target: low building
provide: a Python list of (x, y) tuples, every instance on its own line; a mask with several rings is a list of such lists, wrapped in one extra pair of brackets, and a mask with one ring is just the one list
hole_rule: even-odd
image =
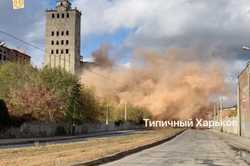
[(0, 45), (0, 63), (11, 62), (17, 63), (20, 64), (25, 64), (30, 63), (31, 59), (32, 58), (28, 55), (18, 50), (9, 48), (3, 45)]
[(236, 117), (237, 115), (237, 107), (235, 106), (231, 106), (233, 107), (229, 107), (223, 108), (222, 113), (222, 119), (228, 118), (229, 116), (229, 118), (232, 117)]
[(221, 114), (222, 121), (226, 123), (231, 122), (231, 125), (225, 125), (222, 127), (222, 131), (226, 133), (229, 133), (237, 135), (239, 134), (239, 122), (238, 118), (239, 119), (237, 115), (237, 106), (235, 106), (231, 107), (223, 108)]

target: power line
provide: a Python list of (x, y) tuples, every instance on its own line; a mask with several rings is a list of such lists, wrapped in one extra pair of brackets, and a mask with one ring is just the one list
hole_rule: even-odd
[(44, 52), (44, 49), (40, 48), (37, 46), (33, 44), (23, 40), (17, 37), (16, 36), (2, 30), (0, 30), (0, 34), (1, 33), (14, 39), (27, 45), (39, 50), (43, 52)]

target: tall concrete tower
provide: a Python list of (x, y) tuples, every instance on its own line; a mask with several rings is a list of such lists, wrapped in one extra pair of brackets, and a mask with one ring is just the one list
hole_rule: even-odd
[(57, 4), (55, 9), (49, 10), (46, 11), (46, 40), (45, 61), (45, 65), (52, 68), (59, 68), (65, 70), (74, 74), (77, 72), (80, 67), (80, 52), (81, 20), (81, 12), (75, 8), (76, 9), (72, 9), (69, 0), (58, 0)]

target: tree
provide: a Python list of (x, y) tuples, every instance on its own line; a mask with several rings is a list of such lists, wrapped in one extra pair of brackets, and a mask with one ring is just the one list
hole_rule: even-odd
[(80, 90), (80, 86), (79, 84), (75, 84), (70, 91), (70, 95), (69, 95), (67, 107), (66, 118), (67, 120), (74, 124), (79, 123), (81, 123), (81, 110), (80, 106), (81, 106), (80, 104), (81, 100), (80, 102), (81, 97)]
[(134, 122), (132, 123), (140, 124), (144, 123), (143, 119), (147, 119), (152, 117), (152, 114), (144, 108), (141, 107), (131, 106), (132, 105), (128, 106), (128, 117), (129, 121)]

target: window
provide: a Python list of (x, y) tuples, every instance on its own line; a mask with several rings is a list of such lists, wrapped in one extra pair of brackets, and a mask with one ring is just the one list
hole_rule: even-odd
[(62, 48), (61, 53), (62, 55), (64, 52)]
[(69, 49), (66, 49), (66, 54), (70, 53), (69, 52)]
[(69, 31), (67, 29), (66, 34), (67, 35), (69, 35)]
[(52, 18), (55, 18), (55, 14), (53, 12), (52, 14)]
[(67, 13), (67, 18), (69, 18), (69, 13)]
[(59, 41), (58, 42), (57, 40), (56, 45), (59, 45)]
[(58, 30), (56, 34), (57, 34), (58, 37), (59, 35), (59, 31)]
[(59, 52), (58, 48), (56, 51), (56, 54), (60, 53)]
[(57, 14), (57, 18), (60, 18), (60, 16), (61, 15)]
[(54, 41), (52, 39), (51, 44), (52, 45), (54, 45)]
[(52, 31), (51, 34), (51, 36), (54, 36), (54, 31)]
[(55, 51), (51, 50), (51, 54), (55, 53), (53, 52)]
[(61, 45), (64, 45), (64, 40), (61, 40)]
[(6, 60), (6, 56), (3, 56), (3, 60), (5, 61)]
[(68, 39), (67, 41), (66, 39), (66, 45), (70, 44), (69, 43)]
[(64, 36), (64, 31), (62, 31), (61, 34), (61, 36)]
[(64, 13), (62, 13), (62, 18), (64, 18)]
[(0, 62), (2, 59), (2, 55), (0, 53)]

